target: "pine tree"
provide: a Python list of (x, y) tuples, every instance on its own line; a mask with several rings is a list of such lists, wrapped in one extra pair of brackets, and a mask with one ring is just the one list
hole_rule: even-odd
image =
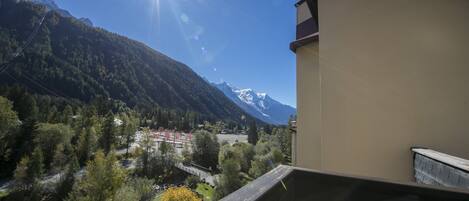
[(70, 161), (67, 166), (67, 170), (65, 174), (61, 179), (56, 188), (56, 192), (55, 196), (57, 199), (55, 200), (65, 200), (68, 196), (68, 194), (72, 191), (74, 183), (75, 183), (75, 173), (79, 170), (79, 166), (77, 158), (75, 155), (72, 155)]
[(64, 108), (62, 116), (62, 123), (67, 124), (67, 125), (71, 124), (72, 121), (73, 111), (72, 107), (69, 105), (68, 105)]
[(60, 171), (66, 166), (68, 158), (67, 157), (64, 151), (65, 151), (64, 145), (62, 144), (58, 144), (55, 150), (55, 152), (53, 158), (52, 166), (51, 167), (53, 168), (54, 172), (58, 172)]
[(254, 145), (256, 145), (256, 144), (258, 140), (258, 135), (256, 122), (252, 121), (249, 126), (248, 135), (248, 142)]
[(139, 144), (140, 146), (143, 150), (143, 152), (141, 156), (141, 162), (142, 166), (141, 168), (144, 175), (148, 173), (150, 156), (152, 151), (153, 143), (152, 139), (150, 137), (150, 132), (149, 128), (143, 128), (142, 132), (142, 136)]
[(57, 108), (54, 104), (54, 106), (52, 106), (48, 112), (47, 118), (47, 122), (52, 123), (56, 122), (57, 114)]
[(100, 150), (96, 152), (94, 160), (88, 163), (86, 169), (86, 173), (82, 180), (78, 184), (74, 186), (72, 191), (68, 200), (72, 201), (79, 200), (90, 200), (103, 201), (111, 199), (115, 194), (119, 188), (123, 185), (126, 178), (125, 171), (117, 164), (117, 160), (115, 156), (111, 153), (105, 157), (104, 153)]
[(135, 138), (135, 133), (137, 129), (137, 123), (138, 119), (136, 118), (134, 114), (130, 114), (129, 116), (125, 115), (122, 116), (123, 123), (121, 127), (121, 136), (125, 141), (124, 140), (126, 151), (126, 158), (128, 158), (129, 151), (131, 144), (135, 141), (134, 136)]
[(96, 144), (96, 137), (95, 139), (96, 134), (95, 130), (93, 127), (89, 127), (82, 130), (80, 136), (79, 136), (77, 153), (78, 155), (79, 164), (84, 165), (90, 158), (95, 148)]
[(12, 109), (12, 103), (7, 99), (0, 96), (0, 143), (0, 157), (0, 161), (4, 160), (9, 161), (12, 147), (14, 143), (15, 137), (13, 136), (17, 129), (19, 124), (19, 120), (17, 115)]
[(42, 151), (40, 147), (39, 146), (35, 148), (29, 161), (28, 167), (27, 170), (27, 176), (29, 181), (33, 181), (40, 178), (42, 175), (44, 171), (44, 166), (43, 162), (44, 160)]
[(115, 139), (114, 116), (111, 111), (106, 116), (102, 129), (102, 134), (100, 140), (100, 146), (103, 150), (105, 154), (108, 154), (110, 151), (115, 142)]
[(19, 184), (24, 184), (28, 182), (28, 166), (30, 162), (29, 162), (30, 160), (28, 156), (24, 156), (20, 161), (17, 166), (16, 171), (15, 169), (14, 175), (15, 181)]

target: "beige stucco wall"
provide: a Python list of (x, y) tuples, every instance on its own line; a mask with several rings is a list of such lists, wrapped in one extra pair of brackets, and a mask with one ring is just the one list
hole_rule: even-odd
[[(298, 109), (297, 166), (405, 181), (412, 181), (412, 156), (410, 150), (410, 146), (423, 146), (469, 159), (469, 1), (463, 0), (319, 0), (319, 14), (320, 38), (319, 47), (314, 44), (299, 48), (297, 52), (298, 87)], [(313, 54), (314, 50), (320, 54)]]
[(297, 133), (294, 139), (296, 140), (294, 148), (294, 160), (297, 166), (317, 169), (321, 169), (321, 136), (320, 129), (321, 125), (320, 112), (320, 82), (319, 61), (317, 56), (313, 56), (318, 54), (318, 43), (312, 43), (297, 50), (296, 54), (298, 58), (303, 58), (297, 60), (297, 103), (298, 107), (297, 114)]

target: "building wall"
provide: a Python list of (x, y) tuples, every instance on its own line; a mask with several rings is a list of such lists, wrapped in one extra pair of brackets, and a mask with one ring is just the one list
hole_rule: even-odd
[(297, 9), (298, 10), (297, 15), (297, 24), (299, 24), (307, 20), (312, 17), (311, 13), (309, 12), (309, 8), (307, 4), (308, 3), (304, 3), (300, 5), (299, 5)]
[(423, 146), (465, 158), (469, 157), (469, 1), (464, 0), (319, 0), (319, 15), (320, 37), (319, 46), (313, 44), (297, 49), (298, 91), (298, 109), (297, 166), (405, 181), (413, 180), (411, 146)]
[(320, 128), (321, 124), (320, 113), (320, 82), (319, 61), (317, 56), (318, 52), (318, 43), (312, 43), (301, 48), (296, 51), (297, 57), (302, 59), (297, 59), (297, 104), (298, 108), (297, 113), (297, 128), (296, 141), (294, 149), (294, 160), (296, 165), (302, 167), (307, 167), (315, 169), (321, 169), (321, 137)]

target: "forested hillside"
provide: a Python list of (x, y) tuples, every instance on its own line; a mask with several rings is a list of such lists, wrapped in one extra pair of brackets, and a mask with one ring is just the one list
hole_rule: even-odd
[[(29, 92), (62, 97), (68, 99), (75, 99), (87, 103), (100, 96), (122, 101), (128, 106), (152, 107), (156, 105), (162, 108), (177, 110), (183, 112), (197, 112), (201, 117), (211, 120), (221, 120), (239, 122), (245, 122), (245, 115), (243, 111), (226, 97), (223, 93), (207, 83), (187, 66), (168, 57), (152, 49), (141, 43), (99, 28), (87, 26), (78, 20), (63, 17), (54, 12), (50, 12), (45, 16), (46, 10), (41, 6), (25, 2), (17, 3), (13, 0), (0, 0), (0, 64), (10, 62), (0, 75), (0, 84), (5, 85), (19, 84), (26, 87)], [(38, 26), (37, 34), (23, 54), (10, 61), (19, 47), (23, 45)], [(44, 23), (39, 27), (40, 22), (45, 14)]]

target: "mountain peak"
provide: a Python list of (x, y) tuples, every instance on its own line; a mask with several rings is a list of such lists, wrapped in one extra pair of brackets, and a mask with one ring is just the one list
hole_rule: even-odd
[[(63, 17), (70, 17), (76, 19), (75, 17), (71, 15), (69, 11), (62, 9), (58, 6), (54, 0), (25, 0), (36, 4), (43, 5), (48, 9), (56, 12)], [(80, 18), (76, 20), (78, 20), (89, 26), (93, 26), (93, 24), (91, 20), (87, 18)]]
[(287, 124), (290, 116), (296, 114), (296, 109), (290, 106), (281, 103), (269, 97), (267, 93), (260, 93), (250, 88), (241, 89), (237, 88), (226, 82), (219, 83), (212, 83), (212, 85), (216, 87), (221, 91), (229, 98), (246, 112), (268, 123), (273, 124), (281, 125), (282, 124)]
[(256, 93), (258, 97), (263, 98), (261, 99), (266, 99), (264, 98), (268, 97), (267, 93)]
[(44, 5), (48, 8), (52, 10), (55, 10), (60, 9), (57, 4), (56, 4), (54, 0), (28, 0), (31, 2), (38, 4)]

